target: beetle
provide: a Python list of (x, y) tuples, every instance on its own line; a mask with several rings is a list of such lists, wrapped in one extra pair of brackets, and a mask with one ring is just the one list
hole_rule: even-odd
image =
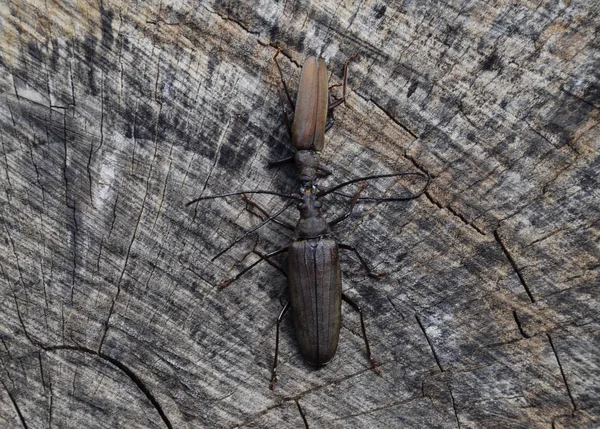
[[(296, 103), (291, 100), (277, 57), (282, 50), (278, 50), (274, 57), (288, 101), (294, 109), (294, 118), (292, 127), (284, 110), (284, 118), (296, 152), (294, 156), (270, 163), (275, 165), (294, 160), (300, 184), (299, 193), (283, 194), (266, 190), (253, 190), (201, 197), (189, 202), (187, 206), (199, 201), (241, 194), (245, 200), (268, 217), (214, 257), (213, 261), (236, 243), (271, 220), (294, 230), (294, 239), (290, 245), (265, 255), (259, 253), (259, 259), (232, 278), (222, 282), (219, 287), (226, 287), (261, 262), (281, 253), (288, 252), (288, 282), (290, 297), (277, 319), (275, 354), (270, 385), (273, 390), (277, 377), (280, 325), (288, 310), (292, 310), (294, 327), (301, 353), (308, 363), (320, 367), (330, 362), (337, 350), (341, 325), (341, 300), (349, 303), (359, 314), (368, 359), (375, 373), (382, 373), (372, 356), (366, 333), (362, 310), (358, 305), (342, 292), (342, 280), (339, 256), (340, 249), (353, 251), (370, 276), (380, 279), (385, 273), (377, 274), (372, 272), (356, 248), (350, 245), (337, 243), (330, 228), (348, 217), (359, 199), (390, 201), (406, 200), (416, 198), (424, 192), (429, 184), (429, 175), (425, 187), (417, 194), (406, 197), (359, 197), (365, 186), (353, 195), (339, 193), (339, 189), (350, 184), (373, 179), (406, 175), (425, 176), (420, 173), (404, 172), (363, 177), (345, 182), (326, 190), (318, 190), (317, 179), (330, 173), (320, 162), (320, 152), (324, 146), (324, 135), (333, 123), (333, 109), (346, 101), (347, 64), (355, 57), (349, 58), (344, 67), (343, 98), (330, 102), (326, 65), (322, 58), (308, 57), (302, 69)], [(330, 222), (326, 221), (322, 214), (322, 203), (319, 198), (333, 192), (352, 198), (349, 211)], [(292, 199), (283, 209), (272, 215), (256, 203), (249, 200), (245, 195), (250, 193), (275, 195)], [(295, 227), (279, 220), (275, 218), (295, 202), (301, 216)]]
[[(344, 63), (343, 97), (330, 103), (330, 89), (341, 84), (328, 86), (327, 77), (327, 67), (324, 59), (320, 57), (308, 56), (303, 65), (298, 88), (296, 103), (293, 102), (288, 90), (281, 68), (277, 59), (282, 50), (278, 49), (274, 57), (274, 61), (277, 67), (282, 85), (288, 101), (294, 112), (294, 118), (292, 126), (284, 109), (284, 120), (291, 138), (292, 144), (296, 151), (295, 155), (276, 161), (270, 162), (271, 167), (285, 162), (292, 161), (296, 163), (298, 176), (301, 182), (312, 183), (319, 177), (328, 176), (331, 172), (320, 164), (320, 153), (324, 147), (324, 136), (326, 131), (330, 129), (334, 122), (333, 110), (346, 101), (347, 71), (349, 63), (355, 59), (357, 55), (353, 55)], [(332, 116), (328, 122), (328, 115)]]
[(348, 213), (329, 223), (323, 218), (321, 211), (322, 204), (317, 198), (317, 188), (313, 185), (309, 188), (304, 184), (301, 188), (302, 201), (298, 203), (300, 218), (296, 226), (294, 240), (288, 248), (288, 281), (290, 298), (277, 320), (276, 349), (270, 386), (272, 390), (277, 379), (277, 367), (279, 326), (287, 311), (292, 307), (293, 321), (296, 335), (301, 353), (307, 362), (318, 367), (323, 366), (330, 362), (337, 350), (341, 325), (341, 305), (342, 299), (350, 304), (359, 314), (368, 358), (372, 367), (378, 373), (382, 373), (372, 356), (364, 325), (363, 315), (360, 307), (342, 292), (342, 280), (339, 256), (339, 248), (352, 250), (357, 254), (369, 274), (379, 279), (383, 274), (373, 274), (356, 249), (352, 246), (338, 243), (332, 235), (331, 227), (347, 217), (356, 203), (356, 197)]

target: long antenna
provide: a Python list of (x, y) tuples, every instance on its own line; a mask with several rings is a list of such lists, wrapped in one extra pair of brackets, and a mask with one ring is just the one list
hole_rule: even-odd
[(338, 190), (348, 185), (364, 181), (376, 179), (411, 175), (423, 177), (427, 177), (427, 181), (424, 187), (418, 192), (412, 195), (404, 197), (397, 196), (393, 197), (378, 197), (370, 196), (358, 197), (359, 200), (391, 201), (400, 201), (409, 200), (417, 198), (423, 194), (429, 186), (431, 179), (430, 175), (417, 172), (402, 172), (400, 173), (396, 173), (377, 175), (361, 177), (344, 182), (326, 190), (322, 190), (317, 193), (318, 198), (324, 196), (330, 193), (334, 193), (349, 198), (354, 198), (356, 194), (347, 194), (342, 192), (338, 192)]
[(242, 191), (215, 195), (199, 197), (187, 203), (186, 202), (186, 207), (191, 205), (199, 201), (213, 199), (222, 198), (230, 196), (233, 196), (245, 194), (266, 194), (278, 196), (284, 198), (290, 198), (296, 200), (302, 200), (299, 196), (292, 194), (285, 194), (272, 191), (264, 190), (250, 190), (248, 191)]

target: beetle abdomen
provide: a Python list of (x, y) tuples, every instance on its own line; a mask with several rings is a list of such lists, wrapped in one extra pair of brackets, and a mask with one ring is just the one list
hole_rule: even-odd
[(317, 366), (326, 365), (333, 357), (337, 349), (341, 324), (341, 273), (338, 252), (338, 246), (333, 239), (312, 239), (295, 241), (289, 248), (289, 276), (290, 296), (295, 330), (302, 355), (310, 363)]

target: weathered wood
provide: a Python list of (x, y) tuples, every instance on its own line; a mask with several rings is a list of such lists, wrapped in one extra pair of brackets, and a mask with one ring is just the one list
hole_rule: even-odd
[[(598, 2), (325, 2), (90, 2), (9, 1), (0, 4), (0, 340), (0, 426), (5, 427), (457, 427), (596, 427), (600, 425), (599, 236), (600, 59)], [(256, 221), (237, 197), (185, 207), (185, 203), (200, 195), (260, 187), (289, 193), (296, 186), (292, 165), (268, 169), (266, 161), (288, 155), (290, 145), (280, 110), (278, 74), (272, 59), (278, 45), (289, 49), (282, 63), (294, 91), (305, 56), (322, 54), (330, 60), (334, 81), (340, 82), (344, 60), (359, 52), (350, 69), (348, 104), (336, 110), (336, 124), (327, 135), (322, 161), (335, 172), (325, 185), (363, 175), (415, 169), (429, 172), (434, 179), (425, 197), (406, 203), (360, 204), (355, 214), (335, 229), (340, 241), (355, 244), (376, 270), (390, 273), (378, 283), (366, 275), (352, 255), (343, 257), (344, 290), (363, 306), (374, 356), (382, 365), (382, 378), (368, 370), (357, 314), (345, 307), (339, 349), (332, 363), (317, 371), (301, 360), (289, 319), (283, 324), (277, 390), (268, 391), (276, 318), (286, 297), (284, 276), (266, 263), (223, 291), (215, 286), (259, 257), (251, 250), (270, 251), (289, 243), (288, 231), (272, 223), (213, 262), (216, 253)], [(369, 192), (400, 192), (402, 180), (370, 186)], [(327, 197), (331, 217), (343, 210), (349, 201)], [(278, 197), (254, 196), (264, 207), (282, 207)], [(292, 209), (284, 217), (293, 222), (297, 214)]]

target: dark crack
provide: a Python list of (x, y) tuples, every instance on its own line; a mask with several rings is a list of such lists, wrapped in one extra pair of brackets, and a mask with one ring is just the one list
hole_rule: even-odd
[(394, 311), (400, 315), (401, 319), (401, 320), (405, 320), (405, 318), (404, 314), (397, 309), (392, 300), (389, 296), (386, 296), (387, 299), (390, 304), (394, 310)]
[(430, 202), (441, 210), (445, 209), (461, 221), (465, 225), (473, 229), (479, 234), (483, 236), (488, 235), (484, 231), (477, 227), (473, 222), (469, 222), (464, 216), (449, 205), (447, 206), (442, 205), (441, 203), (434, 199), (432, 195), (427, 191), (423, 193)]
[(373, 99), (372, 98), (368, 98), (368, 99), (357, 93), (360, 97), (369, 102), (373, 104), (388, 116), (392, 121), (406, 132), (416, 140), (418, 139), (418, 136), (412, 131), (403, 124), (397, 120), (393, 114), (392, 114), (386, 109), (379, 104)]
[(61, 345), (57, 346), (51, 346), (41, 347), (48, 352), (64, 350), (82, 352), (94, 356), (96, 356), (108, 362), (126, 374), (130, 379), (146, 397), (157, 411), (167, 428), (172, 429), (173, 426), (159, 403), (150, 390), (138, 376), (131, 369), (121, 362), (116, 359), (109, 356), (104, 353), (95, 351), (82, 346), (76, 346)]
[(535, 244), (550, 238), (556, 234), (561, 232), (565, 229), (561, 227), (554, 230), (546, 235), (534, 240), (529, 243), (528, 243), (526, 247), (529, 247)]
[(461, 427), (459, 418), (458, 413), (458, 411), (456, 407), (455, 399), (452, 393), (452, 391), (449, 385), (448, 384), (448, 389), (451, 399), (453, 409), (455, 417), (457, 424), (458, 429), (462, 428)]
[(412, 163), (414, 167), (421, 171), (423, 173), (428, 175), (432, 180), (436, 176), (432, 174), (416, 161), (413, 156), (405, 152), (403, 156), (407, 159)]
[(162, 103), (159, 103), (159, 110), (157, 116), (155, 128), (154, 143), (155, 144), (153, 156), (146, 180), (145, 190), (140, 209), (129, 245), (126, 254), (125, 259), (117, 284), (117, 289), (113, 297), (107, 318), (106, 317), (105, 328), (98, 347), (98, 353), (100, 353), (108, 332), (110, 324), (110, 320), (113, 314), (115, 306), (121, 291), (121, 284), (125, 274), (131, 253), (132, 248), (137, 236), (138, 230), (141, 223), (145, 205), (148, 197), (150, 186), (150, 181), (154, 168), (154, 162), (157, 158), (158, 148), (158, 141), (159, 123), (163, 107)]
[(461, 100), (459, 100), (458, 103), (458, 110), (460, 113), (464, 118), (474, 129), (474, 130), (479, 131), (479, 127), (471, 120), (465, 112), (464, 107), (464, 106)]
[(209, 13), (213, 15), (219, 16), (222, 20), (232, 22), (249, 34), (257, 36), (261, 33), (257, 31), (252, 31), (246, 24), (239, 20), (235, 18), (233, 18), (229, 16), (225, 16), (218, 12), (213, 10), (211, 10), (207, 7), (201, 4), (199, 5)]
[(599, 107), (595, 104), (578, 95), (575, 94), (567, 90), (564, 87), (560, 89), (566, 94), (582, 102), (595, 110), (599, 110)]
[[(367, 367), (354, 373), (349, 374), (324, 384), (311, 387), (293, 396), (289, 396), (284, 398), (285, 401), (294, 400), (298, 400), (302, 398), (306, 395), (325, 388), (338, 385), (350, 379), (358, 376), (364, 374), (362, 373), (373, 371), (371, 367)], [(383, 366), (388, 362), (385, 362), (380, 365)]]
[(431, 341), (428, 336), (424, 327), (421, 321), (418, 316), (419, 315), (415, 315), (417, 322), (423, 333), (432, 352), (433, 356), (440, 371), (440, 372), (444, 372), (444, 370), (441, 365), (435, 350)]
[[(221, 149), (226, 136), (229, 130), (229, 126), (232, 119), (229, 117), (223, 131), (220, 136), (218, 140), (217, 146), (215, 152), (215, 156), (212, 163), (210, 167), (206, 178), (198, 195), (203, 197), (203, 194), (206, 189), (214, 171), (216, 168), (221, 156)], [(198, 211), (198, 203), (196, 203), (194, 207), (194, 214), (192, 219), (195, 221)]]
[(275, 404), (266, 408), (263, 410), (259, 412), (254, 414), (248, 419), (241, 423), (234, 426), (234, 428), (238, 428), (247, 426), (259, 418), (265, 415), (272, 410), (280, 407), (284, 405), (286, 401), (280, 401)]
[(556, 349), (553, 343), (551, 336), (547, 334), (548, 339), (558, 364), (560, 372), (570, 400), (573, 408), (572, 415), (577, 411), (577, 407), (568, 384), (566, 376), (562, 365)]
[(518, 317), (516, 310), (513, 310), (513, 316), (518, 327), (520, 333), (523, 337), (527, 339), (530, 338), (530, 334), (529, 336), (524, 330), (522, 326), (521, 322)]
[(31, 337), (26, 327), (21, 313), (17, 296), (13, 288), (9, 278), (7, 274), (5, 273), (3, 265), (0, 262), (0, 270), (3, 276), (6, 280), (12, 293), (15, 304), (15, 307), (17, 314), (18, 319), (24, 334), (28, 341), (34, 345), (37, 345), (36, 341)]
[(26, 423), (23, 415), (14, 397), (11, 393), (7, 386), (5, 385), (3, 381), (0, 380), (0, 382), (4, 387), (18, 415), (22, 425), (25, 429), (29, 428), (28, 427)]
[(446, 209), (455, 216), (459, 218), (463, 223), (472, 228), (476, 230), (479, 234), (483, 235), (487, 235), (473, 223), (468, 221), (462, 214), (455, 210), (452, 206), (448, 205), (447, 207), (446, 205)]
[(43, 366), (41, 352), (38, 352), (37, 355), (38, 355), (38, 359), (40, 372), (40, 377), (42, 382), (42, 386), (44, 390), (45, 393), (46, 389), (46, 383), (43, 370)]
[(79, 230), (78, 231), (77, 212), (77, 206), (74, 200), (70, 200), (71, 190), (68, 175), (68, 139), (67, 116), (67, 112), (66, 109), (63, 113), (63, 144), (64, 154), (62, 170), (63, 170), (63, 177), (65, 185), (65, 206), (72, 211), (73, 229), (71, 232), (73, 245), (73, 256), (72, 261), (73, 267), (71, 273), (71, 285), (70, 298), (72, 304), (74, 300), (75, 283), (77, 267), (77, 237)]
[(533, 304), (535, 300), (528, 286), (525, 281), (523, 276), (515, 261), (511, 255), (507, 248), (502, 241), (497, 230), (494, 231), (494, 236), (497, 242), (501, 248), (508, 260), (511, 266), (517, 275), (529, 298)]
[(300, 405), (298, 400), (295, 400), (296, 405), (304, 423), (306, 429), (309, 429), (309, 425), (306, 418), (304, 413)]

